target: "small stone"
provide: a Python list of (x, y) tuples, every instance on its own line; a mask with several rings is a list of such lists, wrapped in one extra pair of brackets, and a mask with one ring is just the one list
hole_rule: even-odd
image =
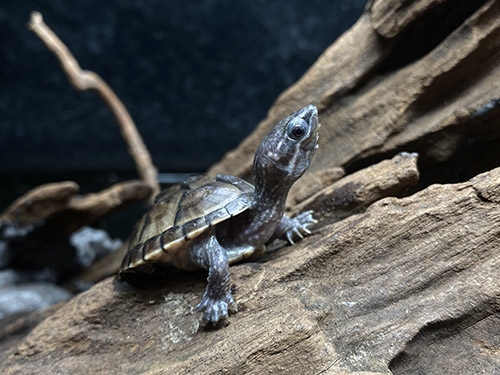
[(55, 285), (48, 283), (31, 283), (15, 286), (11, 286), (0, 288), (0, 319), (14, 314), (30, 312), (36, 310), (46, 308), (53, 304), (69, 299), (72, 295), (67, 291)]
[(120, 247), (123, 242), (119, 239), (111, 239), (108, 234), (104, 230), (87, 227), (84, 227), (72, 234), (69, 241), (72, 246), (76, 248), (76, 253), (79, 263), (84, 267), (88, 266), (96, 260), (114, 251)]

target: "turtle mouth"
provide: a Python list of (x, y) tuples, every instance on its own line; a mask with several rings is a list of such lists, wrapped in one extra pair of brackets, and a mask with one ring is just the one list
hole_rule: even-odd
[(303, 149), (307, 151), (310, 151), (315, 149), (318, 148), (319, 132), (318, 132), (321, 126), (321, 125), (318, 120), (318, 116), (317, 111), (314, 111), (309, 121), (311, 126), (309, 135), (307, 139), (305, 141), (303, 145)]

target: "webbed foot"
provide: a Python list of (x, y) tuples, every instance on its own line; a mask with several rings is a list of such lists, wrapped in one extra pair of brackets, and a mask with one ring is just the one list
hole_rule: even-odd
[(210, 293), (206, 290), (203, 295), (201, 302), (196, 307), (198, 311), (203, 311), (203, 320), (207, 322), (211, 322), (215, 326), (219, 320), (223, 319), (228, 317), (228, 311), (235, 312), (237, 311), (236, 305), (229, 291), (223, 298), (216, 298), (209, 296)]
[(293, 238), (299, 237), (301, 240), (305, 236), (311, 234), (309, 227), (314, 224), (319, 223), (313, 216), (313, 211), (306, 211), (294, 217), (289, 219), (290, 221), (290, 225), (285, 234), (286, 238), (291, 245), (295, 244), (294, 243)]

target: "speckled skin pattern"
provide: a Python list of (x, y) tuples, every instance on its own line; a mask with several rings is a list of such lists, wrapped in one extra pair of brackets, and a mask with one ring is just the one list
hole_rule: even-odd
[(237, 309), (230, 291), (229, 270), (229, 263), (248, 257), (257, 255), (265, 250), (265, 244), (275, 238), (283, 238), (293, 243), (292, 237), (310, 234), (308, 227), (316, 222), (310, 212), (305, 212), (293, 218), (288, 218), (284, 213), (287, 195), (293, 183), (300, 178), (309, 166), (317, 146), (319, 125), (316, 106), (310, 105), (292, 114), (277, 124), (268, 134), (259, 146), (254, 159), (255, 187), (255, 196), (250, 208), (238, 215), (219, 224), (196, 242), (191, 248), (191, 260), (209, 271), (208, 284), (198, 308), (204, 312), (203, 319), (214, 324), (228, 315), (228, 309)]
[(309, 226), (316, 223), (310, 210), (290, 219), (284, 213), (287, 194), (292, 185), (308, 168), (317, 146), (319, 125), (316, 106), (309, 105), (285, 118), (272, 129), (259, 146), (254, 159), (255, 187), (236, 177), (226, 175), (189, 177), (181, 184), (162, 191), (155, 199), (155, 203), (146, 215), (139, 221), (131, 238), (129, 249), (119, 272), (122, 279), (132, 281), (129, 277), (143, 273), (154, 272), (154, 265), (164, 263), (183, 270), (208, 269), (208, 284), (197, 309), (203, 312), (203, 319), (215, 324), (228, 315), (228, 311), (236, 311), (236, 306), (230, 291), (230, 277), (229, 264), (251, 257), (257, 257), (265, 251), (265, 245), (278, 237), (293, 243), (293, 239), (309, 234)]

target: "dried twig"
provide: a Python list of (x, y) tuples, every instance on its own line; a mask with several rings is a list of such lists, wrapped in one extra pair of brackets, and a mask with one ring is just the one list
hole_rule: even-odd
[(27, 26), (32, 31), (42, 40), (49, 50), (55, 54), (59, 61), (70, 82), (75, 89), (80, 91), (91, 90), (95, 90), (101, 97), (111, 110), (115, 117), (119, 125), (121, 133), (127, 144), (129, 152), (135, 161), (138, 172), (142, 179), (153, 187), (153, 198), (160, 190), (157, 178), (157, 171), (153, 164), (149, 153), (130, 115), (124, 105), (112, 90), (101, 77), (92, 71), (82, 70), (75, 58), (64, 44), (58, 37), (44, 22), (41, 13), (33, 11)]

